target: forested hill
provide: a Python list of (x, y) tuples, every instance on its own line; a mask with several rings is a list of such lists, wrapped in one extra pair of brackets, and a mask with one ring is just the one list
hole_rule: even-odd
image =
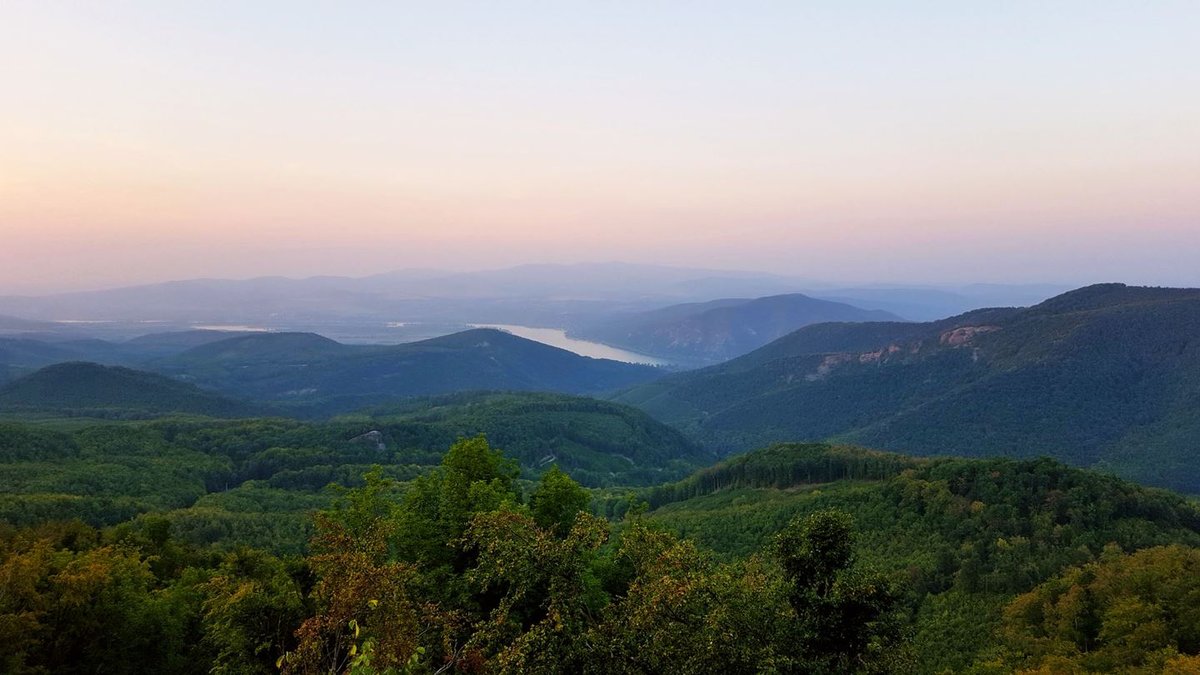
[(676, 480), (714, 459), (678, 433), (634, 409), (583, 397), (534, 393), (474, 394), (432, 398), (321, 422), (305, 422), (280, 418), (224, 420), (177, 416), (146, 421), (44, 420), (33, 422), (0, 421), (0, 538), (6, 526), (80, 520), (95, 526), (109, 525), (157, 511), (171, 523), (177, 536), (192, 543), (227, 548), (251, 545), (283, 554), (305, 550), (311, 509), (327, 505), (335, 493), (329, 485), (356, 486), (374, 465), (391, 477), (408, 481), (429, 471), (455, 441), (485, 433), (494, 435), (524, 477), (534, 479), (557, 466), (585, 485), (621, 490)]
[(900, 321), (899, 317), (884, 311), (866, 310), (844, 303), (818, 299), (797, 293), (750, 299), (724, 299), (707, 302), (676, 305), (609, 320), (573, 331), (581, 337), (682, 363), (715, 363), (745, 354), (803, 326), (830, 321)]
[(723, 453), (780, 441), (837, 439), (914, 454), (962, 454), (1025, 457), (1049, 455), (1075, 465), (1097, 466), (1146, 483), (1200, 493), (1200, 327), (1200, 290), (1131, 287), (1106, 283), (1069, 292), (1030, 308), (981, 310), (933, 323), (822, 324), (806, 327), (739, 359), (709, 368), (675, 375), (621, 393), (616, 400), (636, 405)]
[(286, 332), (262, 332), (234, 336), (218, 340), (207, 340), (175, 356), (174, 362), (205, 364), (225, 362), (240, 363), (263, 361), (286, 363), (309, 359), (329, 358), (355, 352), (360, 350), (314, 333)]
[(389, 400), (474, 390), (540, 391), (579, 394), (607, 392), (656, 379), (663, 371), (651, 367), (585, 357), (495, 329), (475, 329), (422, 341), (390, 346), (345, 345), (310, 333), (261, 333), (208, 343), (154, 363), (154, 369), (217, 390), (318, 412), (343, 412)]
[(651, 484), (663, 481), (666, 476), (679, 476), (715, 460), (713, 455), (678, 431), (659, 422), (635, 408), (586, 397), (527, 392), (507, 393), (472, 392), (419, 398), (335, 418), (334, 423), (370, 423), (382, 430), (423, 429), (427, 437), (420, 444), (433, 449), (459, 438), (483, 435), (533, 474), (557, 464), (582, 483), (593, 486)]
[[(903, 580), (911, 604), (918, 673), (964, 672), (974, 663), (996, 659), (995, 649), (1005, 638), (1003, 609), (1013, 597), (1055, 577), (1067, 568), (1113, 558), (1120, 552), (1174, 544), (1200, 546), (1200, 506), (1177, 495), (1047, 460), (917, 458), (827, 444), (781, 444), (729, 459), (680, 481), (645, 492), (654, 508), (647, 517), (728, 556), (744, 556), (761, 549), (796, 516), (834, 509), (851, 515), (859, 534), (861, 555), (868, 564)], [(1079, 625), (1075, 636), (1085, 649), (1123, 649), (1114, 636), (1098, 638), (1102, 618), (1087, 626)], [(1026, 656), (1051, 647), (1030, 642), (1005, 658)], [(1111, 666), (1085, 670), (1062, 667), (1051, 672), (1111, 672)], [(1069, 641), (1058, 646), (1064, 664), (1074, 645)], [(1014, 668), (997, 666), (970, 672), (1012, 672)], [(1184, 573), (1165, 566), (1156, 573), (1177, 576)], [(1177, 630), (1187, 625), (1166, 619)]]
[(117, 417), (133, 417), (169, 414), (193, 414), (220, 417), (245, 417), (262, 411), (250, 405), (157, 374), (120, 367), (113, 367), (84, 362), (68, 362), (48, 366), (0, 387), (0, 411)]

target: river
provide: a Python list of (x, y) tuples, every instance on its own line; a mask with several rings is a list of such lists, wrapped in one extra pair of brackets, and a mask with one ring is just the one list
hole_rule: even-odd
[(472, 324), (472, 328), (492, 328), (506, 331), (515, 335), (569, 351), (584, 356), (620, 361), (630, 363), (658, 366), (668, 366), (670, 362), (653, 357), (613, 347), (603, 344), (569, 337), (564, 330), (502, 324)]

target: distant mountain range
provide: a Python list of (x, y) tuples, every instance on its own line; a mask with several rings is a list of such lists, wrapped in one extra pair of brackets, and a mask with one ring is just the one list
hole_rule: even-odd
[(161, 375), (120, 367), (113, 367), (84, 362), (68, 362), (48, 366), (0, 387), (0, 412), (34, 412), (73, 415), (133, 417), (169, 414), (192, 414), (219, 417), (242, 417), (263, 413), (263, 408), (237, 401)]
[[(475, 272), (408, 270), (356, 278), (323, 276), (296, 279), (273, 276), (246, 280), (195, 279), (103, 290), (36, 296), (0, 296), (0, 314), (23, 318), (0, 319), (0, 332), (40, 330), (95, 336), (119, 335), (127, 338), (145, 332), (149, 322), (175, 330), (193, 324), (245, 324), (281, 330), (314, 330), (336, 337), (356, 335), (351, 326), (404, 322), (437, 325), (506, 324), (573, 329), (605, 319), (677, 304), (723, 298), (759, 297), (799, 292), (860, 307), (888, 311), (908, 319), (939, 318), (982, 306), (998, 304), (1032, 304), (1066, 288), (1040, 285), (1015, 285), (936, 287), (871, 286), (846, 288), (799, 277), (752, 272), (611, 263), (568, 265), (531, 265)], [(429, 337), (439, 333), (418, 332), (417, 337)], [(69, 325), (49, 323), (64, 320), (77, 322)]]
[(861, 309), (848, 304), (813, 298), (802, 294), (785, 294), (752, 299), (723, 299), (700, 303), (680, 304), (607, 321), (573, 331), (572, 335), (683, 364), (715, 363), (742, 355), (807, 325), (825, 322), (901, 321), (900, 317), (885, 311)]
[(1107, 284), (1078, 289), (1029, 308), (980, 310), (931, 323), (830, 323), (808, 326), (744, 356), (716, 366), (670, 376), (623, 392), (615, 400), (636, 405), (720, 452), (733, 452), (781, 440), (834, 439), (910, 453), (1019, 456), (1049, 455), (1074, 464), (1104, 468), (1147, 483), (1200, 493), (1200, 290), (1131, 287)]

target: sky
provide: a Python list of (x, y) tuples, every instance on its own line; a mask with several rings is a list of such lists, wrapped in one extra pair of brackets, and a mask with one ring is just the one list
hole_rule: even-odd
[(620, 261), (767, 271), (841, 282), (1095, 282), (1200, 286), (1200, 2), (918, 2), (653, 2), (270, 2), (77, 2), (2, 0), (0, 4), (0, 292), (46, 292), (196, 277), (363, 275), (405, 267), (479, 269), (534, 262)]

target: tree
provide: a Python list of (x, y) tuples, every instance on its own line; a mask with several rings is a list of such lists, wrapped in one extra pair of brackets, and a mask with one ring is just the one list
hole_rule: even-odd
[(212, 577), (201, 586), (206, 596), (203, 606), (204, 639), (216, 655), (210, 672), (216, 675), (275, 672), (274, 664), (290, 641), (292, 633), (303, 618), (303, 598), (298, 586), (281, 561), (260, 551), (245, 549), (227, 555)]
[(513, 483), (519, 472), (515, 463), (504, 458), (500, 451), (491, 449), (485, 438), (481, 436), (457, 441), (449, 450), (437, 470), (413, 481), (398, 510), (395, 539), (400, 559), (432, 567), (450, 565), (459, 573), (470, 563), (461, 554), (460, 540), (474, 514), (495, 510), (503, 503), (516, 503), (518, 499)]
[[(318, 610), (296, 630), (297, 649), (282, 656), (278, 664), (287, 673), (342, 673), (348, 668), (358, 649), (361, 630), (372, 642), (374, 665), (385, 668), (407, 664), (420, 647), (426, 609), (413, 596), (411, 588), (417, 584), (417, 570), (411, 565), (392, 560), (389, 553), (389, 542), (396, 522), (382, 514), (367, 523), (355, 517), (339, 517), (332, 514), (319, 514), (316, 521), (317, 531), (312, 543), (314, 553), (307, 561), (319, 580), (311, 593)], [(362, 501), (352, 498), (342, 504), (360, 505)]]
[(606, 600), (593, 571), (593, 564), (610, 531), (607, 522), (586, 514), (577, 514), (572, 526), (563, 533), (540, 527), (533, 518), (519, 510), (503, 509), (475, 516), (467, 533), (467, 544), (478, 552), (477, 564), (467, 575), (480, 594), (496, 594), (500, 597), (488, 614), (475, 627), (466, 649), (480, 653), (496, 672), (529, 673), (581, 672), (592, 657), (587, 631)]
[(565, 536), (574, 522), (578, 513), (587, 511), (591, 499), (589, 493), (555, 464), (551, 469), (543, 474), (536, 489), (531, 495), (529, 505), (534, 519), (539, 526)]
[(794, 655), (804, 671), (817, 673), (880, 672), (889, 670), (904, 657), (899, 626), (895, 613), (900, 596), (884, 576), (855, 568), (853, 521), (848, 514), (830, 510), (795, 519), (776, 536), (774, 550), (789, 586), (787, 596), (796, 619), (790, 643), (794, 648)]

